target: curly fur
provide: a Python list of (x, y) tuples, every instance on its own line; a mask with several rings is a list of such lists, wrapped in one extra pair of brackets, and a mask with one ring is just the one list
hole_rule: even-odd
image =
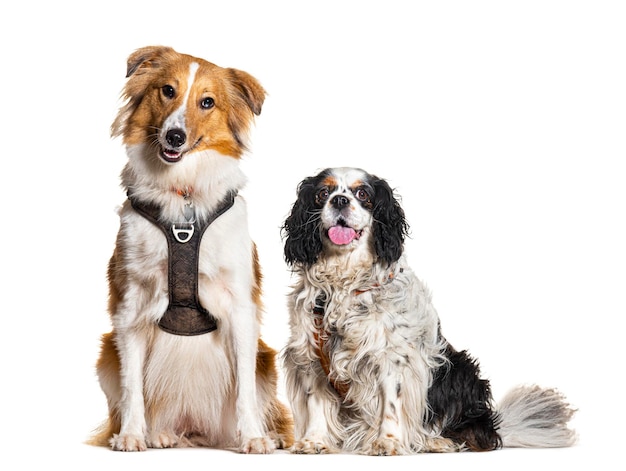
[(465, 351), (456, 351), (441, 334), (439, 319), (428, 290), (408, 265), (403, 249), (409, 227), (398, 199), (386, 181), (356, 168), (329, 168), (302, 181), (297, 188), (297, 198), (282, 228), (285, 261), (293, 268), (295, 280), (288, 302), (290, 313), (290, 337), (282, 355), (288, 395), (294, 413), (296, 442), (291, 450), (297, 453), (320, 453), (343, 451), (380, 455), (496, 449), (502, 446), (568, 446), (574, 442), (575, 433), (566, 426), (574, 411), (556, 391), (533, 386), (516, 388), (498, 408), (494, 405), (488, 380), (481, 379), (478, 363)]

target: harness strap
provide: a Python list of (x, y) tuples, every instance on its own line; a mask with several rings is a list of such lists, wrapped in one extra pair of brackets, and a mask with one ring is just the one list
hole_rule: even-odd
[(321, 296), (316, 299), (313, 311), (313, 320), (315, 329), (314, 334), (314, 338), (316, 345), (316, 352), (320, 360), (320, 364), (326, 375), (330, 385), (337, 393), (344, 401), (349, 388), (349, 384), (337, 380), (330, 375), (330, 359), (326, 348), (325, 347), (329, 337), (329, 332), (323, 326), (323, 322), (325, 314), (325, 299)]
[[(331, 386), (344, 401), (349, 389), (349, 384), (335, 379), (330, 375), (330, 364), (331, 364), (326, 345), (331, 334), (325, 329), (323, 324), (325, 313), (326, 299), (324, 295), (321, 295), (316, 298), (313, 310), (313, 322), (315, 329), (313, 334), (315, 342), (316, 352), (320, 361), (320, 364), (326, 375)], [(370, 287), (361, 289), (355, 289), (353, 293), (356, 297), (373, 289), (379, 288), (380, 284), (375, 284)], [(387, 279), (390, 283), (394, 278), (394, 273), (390, 272)], [(405, 270), (400, 268), (400, 274)]]
[(217, 319), (199, 303), (198, 293), (199, 250), (203, 234), (211, 223), (233, 206), (237, 192), (230, 192), (211, 215), (206, 220), (177, 224), (165, 223), (159, 219), (160, 209), (157, 205), (149, 204), (140, 201), (131, 194), (128, 195), (131, 205), (136, 211), (155, 225), (164, 233), (168, 246), (168, 280), (169, 304), (158, 324), (161, 329), (171, 334), (187, 336), (200, 335), (217, 330)]

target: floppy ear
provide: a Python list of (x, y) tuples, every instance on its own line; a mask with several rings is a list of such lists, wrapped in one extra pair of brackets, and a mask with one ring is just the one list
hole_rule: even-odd
[(241, 98), (255, 115), (260, 115), (265, 98), (266, 92), (257, 80), (252, 76), (246, 72), (237, 69), (229, 68), (228, 71), (230, 75), (231, 81)]
[(372, 185), (375, 191), (375, 199), (373, 211), (373, 225), (374, 245), (377, 256), (389, 264), (398, 260), (402, 254), (404, 246), (404, 241), (409, 229), (404, 212), (399, 202), (395, 197), (393, 191), (386, 181), (374, 176), (372, 178)]
[(140, 69), (153, 68), (158, 67), (160, 58), (169, 53), (175, 52), (172, 48), (164, 46), (147, 46), (136, 50), (127, 58), (127, 72), (126, 77), (128, 78), (137, 72), (137, 76), (143, 72), (138, 70)]
[(231, 68), (227, 69), (229, 81), (231, 86), (229, 90), (229, 98), (231, 102), (231, 106), (228, 118), (228, 124), (237, 142), (243, 149), (247, 149), (248, 133), (249, 129), (255, 115), (260, 115), (265, 98), (266, 92), (257, 80), (251, 75), (246, 72), (236, 69)]
[(323, 248), (321, 237), (321, 226), (320, 217), (321, 209), (315, 205), (315, 198), (319, 177), (309, 177), (301, 182), (298, 187), (298, 197), (292, 208), (290, 215), (286, 219), (282, 228), (282, 233), (285, 240), (284, 255), (286, 262), (290, 265), (298, 263), (310, 266), (316, 262)]
[(111, 134), (113, 138), (123, 134), (127, 120), (138, 106), (143, 98), (148, 85), (152, 79), (152, 71), (157, 70), (160, 66), (163, 58), (167, 55), (175, 52), (172, 48), (164, 46), (148, 46), (136, 50), (127, 58), (127, 67), (126, 78), (128, 79), (122, 93), (122, 98), (127, 101), (121, 108), (111, 127)]

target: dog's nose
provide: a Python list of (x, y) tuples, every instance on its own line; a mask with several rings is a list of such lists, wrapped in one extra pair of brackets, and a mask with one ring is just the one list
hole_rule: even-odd
[(174, 148), (179, 148), (184, 144), (186, 140), (186, 136), (185, 132), (181, 129), (170, 129), (166, 134), (166, 142)]
[(349, 200), (346, 196), (340, 195), (336, 195), (331, 201), (332, 206), (337, 209), (340, 209), (344, 207), (349, 205)]

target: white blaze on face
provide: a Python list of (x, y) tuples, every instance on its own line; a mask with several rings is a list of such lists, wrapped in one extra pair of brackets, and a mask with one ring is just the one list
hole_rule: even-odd
[[(331, 194), (322, 212), (321, 217), (322, 222), (328, 230), (327, 234), (330, 240), (336, 245), (348, 245), (354, 240), (358, 240), (361, 236), (361, 231), (371, 224), (371, 213), (362, 207), (353, 194), (352, 187), (367, 180), (367, 175), (357, 169), (339, 168), (332, 174), (336, 179), (337, 186)], [(347, 204), (342, 207), (336, 207), (333, 200), (338, 197), (342, 197), (347, 200)]]
[(187, 88), (181, 106), (170, 115), (164, 122), (161, 131), (161, 137), (164, 141), (167, 132), (172, 129), (180, 129), (186, 132), (185, 120), (185, 116), (190, 94), (197, 70), (199, 69), (199, 64), (195, 62), (192, 62), (189, 67), (189, 73), (187, 83)]

